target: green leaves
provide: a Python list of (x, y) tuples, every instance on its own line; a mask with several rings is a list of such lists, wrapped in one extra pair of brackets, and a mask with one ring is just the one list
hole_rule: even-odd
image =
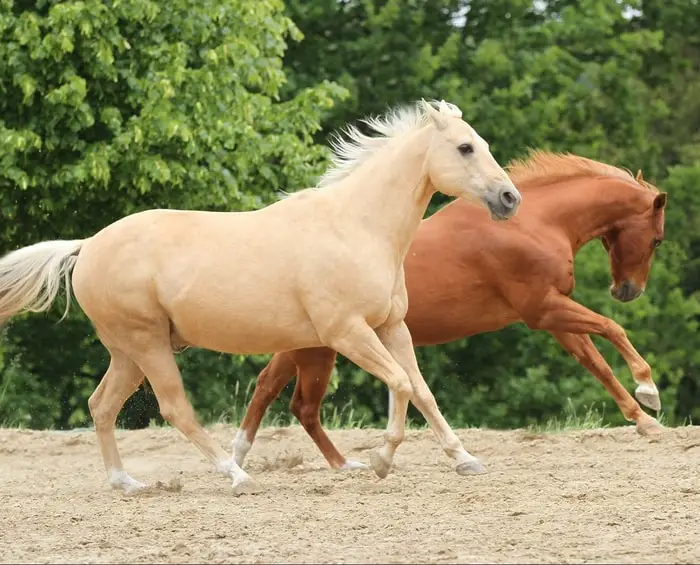
[[(313, 136), (321, 128), (321, 118), (346, 91), (329, 81), (312, 84), (282, 101), (280, 91), (286, 80), (282, 59), (289, 38), (300, 38), (299, 30), (285, 14), (282, 0), (176, 0), (166, 3), (143, 0), (71, 0), (47, 5), (5, 1), (0, 17), (0, 148), (1, 253), (45, 239), (86, 237), (126, 214), (153, 207), (240, 210), (257, 208), (273, 200), (280, 189), (291, 191), (311, 185), (327, 161), (327, 149), (314, 145)], [(11, 365), (27, 379), (73, 390), (80, 396), (69, 404), (84, 412), (86, 388), (67, 386), (76, 371), (75, 366), (55, 375), (56, 360), (66, 346), (80, 352), (67, 336), (53, 333), (54, 347), (27, 339), (19, 343), (17, 336), (46, 322), (31, 316), (17, 321), (5, 344), (8, 368), (15, 359), (37, 359), (35, 366)], [(76, 308), (72, 315), (86, 334), (93, 331)], [(60, 413), (61, 426), (85, 417)], [(93, 367), (88, 377), (94, 383), (107, 366)]]
[[(282, 104), (275, 101), (285, 79), (281, 60), (286, 44), (285, 36), (297, 28), (282, 14), (283, 4), (277, 1), (175, 2), (164, 4), (134, 0), (113, 2), (110, 7), (96, 0), (55, 3), (47, 11), (3, 13), (0, 55), (7, 63), (0, 86), (9, 94), (0, 104), (5, 125), (0, 140), (15, 157), (0, 173), (0, 182), (9, 190), (38, 187), (23, 204), (25, 215), (34, 216), (44, 193), (51, 191), (54, 212), (81, 210), (79, 223), (63, 229), (86, 235), (102, 227), (107, 216), (114, 219), (136, 209), (156, 206), (240, 209), (245, 206), (240, 187), (266, 202), (278, 188), (297, 189), (311, 183), (316, 164), (327, 156), (313, 147), (311, 135), (320, 128), (320, 114), (344, 93), (332, 84), (321, 84)], [(93, 219), (88, 212), (92, 194), (120, 194), (106, 214)], [(40, 224), (19, 243), (4, 239), (8, 248), (45, 237)], [(290, 158), (290, 147), (301, 156), (293, 162)]]
[[(609, 297), (610, 272), (607, 257), (597, 241), (584, 248), (576, 259), (576, 300), (624, 325), (635, 346), (651, 365), (669, 422), (700, 418), (700, 348), (698, 342), (700, 271), (700, 137), (700, 9), (696, 0), (552, 0), (534, 3), (530, 0), (177, 0), (165, 3), (148, 0), (94, 0), (24, 3), (0, 0), (0, 231), (3, 251), (48, 238), (84, 237), (125, 214), (152, 207), (244, 210), (267, 205), (279, 193), (310, 185), (327, 165), (328, 148), (315, 143), (346, 123), (419, 98), (444, 98), (459, 105), (502, 164), (535, 148), (576, 153), (645, 173), (644, 177), (669, 192), (665, 240), (656, 257), (645, 295), (633, 303), (619, 304)], [(451, 425), (523, 426), (561, 417), (563, 410), (602, 409), (606, 423), (623, 424), (622, 416), (602, 386), (548, 335), (516, 324), (501, 331), (417, 350), (422, 370)], [(107, 366), (106, 353), (76, 308), (69, 320), (56, 327), (41, 316), (18, 319), (9, 329), (0, 349), (0, 417), (32, 425), (73, 425), (85, 418), (86, 397)], [(255, 377), (269, 356), (227, 356), (190, 350), (180, 357), (188, 390), (204, 420), (241, 412)], [(382, 422), (386, 416), (386, 386), (342, 358), (327, 403), (343, 407), (349, 402), (366, 421)], [(152, 393), (142, 392), (126, 409), (123, 425), (142, 425), (158, 413)], [(628, 390), (635, 387), (623, 359), (607, 341), (593, 340)], [(273, 410), (287, 415), (288, 389)], [(435, 197), (432, 210), (445, 200)]]

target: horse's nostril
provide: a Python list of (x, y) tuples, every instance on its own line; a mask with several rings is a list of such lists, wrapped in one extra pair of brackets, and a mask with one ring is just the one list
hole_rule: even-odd
[(513, 207), (515, 204), (517, 200), (514, 194), (510, 191), (505, 191), (501, 193), (501, 198), (504, 204), (509, 207)]

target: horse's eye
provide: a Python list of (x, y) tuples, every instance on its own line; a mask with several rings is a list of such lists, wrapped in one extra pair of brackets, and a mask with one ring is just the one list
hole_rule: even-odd
[(459, 152), (463, 155), (466, 155), (474, 153), (474, 146), (470, 143), (463, 143), (465, 144), (461, 144), (458, 148)]
[(653, 241), (653, 248), (658, 248), (661, 244), (663, 240), (655, 238)]

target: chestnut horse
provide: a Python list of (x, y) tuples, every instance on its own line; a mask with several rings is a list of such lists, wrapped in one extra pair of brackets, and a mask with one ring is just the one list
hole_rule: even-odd
[(434, 192), (471, 199), (482, 205), (493, 219), (509, 219), (521, 202), (517, 189), (490, 153), (487, 143), (461, 118), (461, 110), (443, 101), (435, 106), (424, 102), (367, 122), (380, 136), (368, 137), (351, 127), (348, 139), (336, 141), (336, 162), (316, 188), (297, 193), (257, 211), (220, 213), (203, 211), (151, 210), (124, 217), (84, 240), (43, 242), (14, 251), (0, 260), (0, 323), (19, 312), (47, 310), (64, 280), (69, 288), (71, 270), (75, 296), (111, 357), (109, 369), (88, 402), (111, 486), (128, 492), (145, 486), (124, 472), (113, 428), (122, 405), (147, 376), (163, 416), (203, 453), (220, 473), (232, 477), (234, 494), (258, 489), (250, 478), (198, 422), (187, 398), (173, 351), (188, 346), (240, 354), (261, 353), (320, 346), (330, 346), (384, 382), (394, 394), (395, 402), (385, 444), (374, 456), (376, 474), (385, 477), (396, 449), (403, 438), (408, 401), (413, 397), (447, 454), (455, 459), (460, 475), (479, 469), (479, 461), (467, 452), (442, 415), (418, 368), (410, 335), (403, 321), (407, 302), (402, 263)]
[[(635, 350), (622, 327), (569, 298), (574, 288), (573, 257), (585, 243), (599, 237), (608, 251), (613, 281), (610, 294), (619, 301), (631, 301), (645, 289), (654, 251), (663, 239), (666, 196), (642, 180), (641, 171), (635, 178), (624, 170), (577, 156), (535, 152), (529, 160), (516, 162), (509, 167), (510, 176), (523, 195), (523, 203), (517, 217), (505, 223), (489, 222), (485, 212), (465, 202), (452, 202), (421, 223), (404, 263), (409, 305), (406, 321), (415, 345), (439, 344), (524, 321), (529, 328), (547, 331), (605, 386), (627, 419), (635, 422), (640, 434), (658, 433), (660, 425), (645, 412), (615, 377), (588, 334), (599, 335), (612, 342), (628, 364), (637, 384), (636, 397), (645, 405), (658, 410), (661, 403), (647, 363)], [(321, 427), (319, 412), (337, 353), (324, 347), (277, 353), (259, 375), (255, 391), (233, 445), (239, 466), (250, 448), (265, 411), (293, 376), (298, 375), (290, 408), (333, 468), (353, 469), (365, 466), (342, 457)]]

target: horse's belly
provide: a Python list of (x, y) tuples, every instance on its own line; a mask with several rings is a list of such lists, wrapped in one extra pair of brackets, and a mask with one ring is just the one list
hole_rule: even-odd
[(519, 320), (519, 316), (501, 297), (488, 293), (480, 295), (466, 298), (459, 298), (441, 303), (436, 303), (431, 301), (421, 302), (417, 300), (409, 304), (409, 308), (406, 318), (406, 322), (411, 333), (415, 346), (441, 344), (481, 333), (499, 330), (506, 326)]
[(231, 281), (231, 288), (215, 279), (208, 284), (201, 283), (164, 305), (172, 322), (174, 331), (185, 342), (194, 346), (228, 353), (249, 354), (262, 354), (320, 345), (316, 331), (303, 307), (285, 284), (271, 284), (275, 281), (258, 278), (257, 282)]
[(172, 314), (173, 329), (184, 343), (198, 347), (227, 353), (246, 354), (263, 354), (321, 345), (313, 326), (308, 320), (286, 317), (282, 315), (275, 316), (273, 312), (263, 313), (259, 316), (251, 316), (241, 312), (235, 312), (225, 308), (214, 311), (201, 311), (195, 314), (188, 312), (176, 312)]

